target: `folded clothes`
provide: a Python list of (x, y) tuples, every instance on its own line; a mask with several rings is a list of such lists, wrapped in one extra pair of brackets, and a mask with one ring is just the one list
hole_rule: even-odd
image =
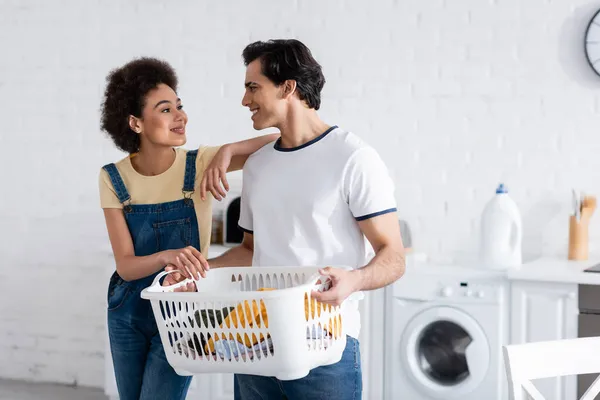
[[(230, 312), (219, 327), (234, 328), (246, 328), (247, 325), (250, 329), (255, 326), (268, 328), (268, 318), (266, 308), (262, 299), (257, 305), (256, 300), (252, 300), (252, 308), (249, 302), (245, 301)], [(256, 335), (252, 335), (252, 339), (248, 334), (244, 334), (244, 338), (239, 334), (237, 334), (236, 340), (247, 347), (251, 347), (260, 342), (260, 340)], [(205, 346), (206, 353), (215, 353), (215, 341), (233, 339), (233, 337), (227, 337), (224, 333), (220, 337), (210, 338)]]
[[(220, 325), (230, 312), (234, 310), (234, 307), (224, 307), (221, 309), (203, 309), (199, 311), (195, 311), (194, 316), (195, 321), (197, 327), (203, 327), (214, 328)], [(187, 317), (188, 318), (192, 324), (191, 318)]]
[[(234, 307), (224, 307), (221, 309), (207, 309), (209, 310), (204, 309), (199, 311), (195, 311), (194, 315), (195, 325), (190, 317), (188, 317), (191, 327), (214, 328), (220, 325), (230, 312), (234, 310)], [(198, 349), (204, 348), (210, 339), (210, 335), (201, 334), (198, 336), (195, 332), (193, 336), (193, 341), (190, 339), (188, 343), (189, 346)]]
[(235, 357), (236, 361), (240, 356), (244, 359), (247, 357), (252, 360), (256, 354), (260, 360), (261, 355), (267, 356), (268, 352), (272, 354), (273, 346), (270, 336), (267, 339), (258, 343), (251, 348), (246, 347), (243, 343), (238, 342), (234, 340), (222, 340), (215, 343), (215, 348), (217, 356), (223, 359), (224, 358), (230, 360)]
[(233, 357), (237, 359), (241, 355), (245, 356), (249, 350), (243, 343), (238, 342), (234, 340), (229, 340), (225, 339), (227, 340), (222, 340), (215, 343), (215, 352), (220, 358), (224, 358), (229, 360)]
[(318, 329), (316, 325), (313, 325), (311, 330), (308, 326), (306, 330), (307, 335), (306, 338), (309, 339), (320, 339), (325, 337), (329, 337), (329, 334), (327, 330), (322, 329)]
[[(214, 359), (231, 360), (235, 359), (236, 361), (249, 359), (250, 361), (255, 357), (260, 359), (269, 355), (273, 355), (273, 345), (271, 336), (267, 336), (266, 340), (263, 340), (250, 348), (235, 340), (231, 339), (222, 340), (215, 342), (215, 353), (211, 354)], [(319, 349), (326, 349), (329, 343), (327, 340), (323, 341), (320, 339), (332, 338), (326, 330), (318, 330), (314, 325), (312, 331), (307, 326), (307, 331), (306, 342), (309, 349), (314, 349), (315, 347)], [(180, 354), (196, 359), (196, 349), (200, 350), (200, 348), (192, 346), (190, 342), (180, 341), (176, 343), (176, 348)]]
[[(263, 299), (258, 302), (252, 299), (251, 306), (249, 300), (239, 304), (235, 309), (231, 308), (219, 327), (236, 328), (243, 328), (261, 327), (268, 328), (268, 315)], [(309, 305), (309, 297), (306, 292), (304, 296), (305, 320), (308, 321), (319, 317), (326, 311), (331, 311), (331, 306), (317, 301), (312, 297)], [(222, 340), (233, 340), (233, 334), (225, 335), (224, 333), (219, 336), (209, 338), (207, 342), (202, 344), (206, 353), (211, 354), (216, 354), (215, 342)], [(238, 332), (235, 339), (246, 347), (251, 348), (264, 340), (261, 333), (259, 338), (254, 334), (250, 335), (245, 333), (243, 338)], [(333, 335), (335, 339), (341, 335), (341, 319), (336, 325), (335, 318), (329, 318), (325, 328), (326, 332)], [(259, 288), (258, 291), (266, 291), (277, 290), (273, 288)], [(313, 335), (312, 338), (318, 338), (319, 336)]]
[[(273, 344), (270, 336), (268, 336), (266, 340), (264, 340), (250, 348), (247, 347), (241, 343), (234, 340), (222, 340), (215, 343), (216, 355), (222, 359), (230, 360), (234, 359), (238, 361), (240, 357), (244, 360), (248, 359), (252, 360), (255, 356), (260, 360), (262, 356), (266, 356), (269, 354), (273, 355)], [(309, 349), (316, 347), (326, 349), (329, 341), (323, 341), (323, 343), (318, 339), (330, 337), (325, 330), (317, 331), (313, 330), (313, 337), (307, 336), (307, 345)]]

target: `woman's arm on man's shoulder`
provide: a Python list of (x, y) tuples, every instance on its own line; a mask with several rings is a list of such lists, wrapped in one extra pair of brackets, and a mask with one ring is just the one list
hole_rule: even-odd
[(218, 150), (204, 171), (200, 187), (201, 200), (205, 200), (207, 191), (211, 192), (217, 200), (221, 200), (229, 189), (229, 185), (226, 178), (226, 173), (242, 169), (249, 156), (269, 143), (273, 142), (279, 138), (281, 134), (278, 133), (274, 134), (268, 134), (237, 142), (225, 144)]
[(226, 172), (230, 172), (242, 169), (248, 157), (269, 143), (273, 142), (279, 138), (281, 134), (277, 133), (278, 134), (269, 134), (256, 137), (250, 139), (232, 143), (224, 145), (220, 150), (229, 151), (231, 152), (231, 161)]

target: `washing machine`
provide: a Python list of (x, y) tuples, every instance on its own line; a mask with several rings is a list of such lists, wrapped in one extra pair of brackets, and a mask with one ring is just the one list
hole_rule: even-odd
[(498, 271), (442, 265), (421, 265), (410, 269), (394, 284), (386, 288), (385, 316), (384, 389), (386, 399), (427, 400), (504, 400), (507, 396), (507, 387), (502, 358), (502, 346), (508, 341), (508, 284), (505, 274)]

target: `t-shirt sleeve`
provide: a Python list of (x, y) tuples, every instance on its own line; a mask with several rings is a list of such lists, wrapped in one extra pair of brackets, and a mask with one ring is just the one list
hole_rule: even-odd
[(196, 185), (200, 184), (203, 174), (205, 170), (213, 159), (217, 152), (220, 150), (221, 146), (201, 146), (198, 151), (196, 162)]
[(243, 170), (242, 184), (242, 188), (240, 210), (240, 215), (238, 225), (245, 232), (253, 234), (254, 233), (253, 220), (253, 216), (249, 201), (248, 194), (250, 190), (251, 182), (246, 169)]
[(119, 202), (118, 197), (110, 180), (108, 173), (103, 169), (101, 169), (99, 177), (99, 186), (100, 200), (101, 208), (123, 208), (122, 204)]
[(345, 191), (350, 210), (357, 221), (361, 221), (384, 214), (396, 211), (396, 202), (394, 193), (395, 187), (387, 168), (377, 152), (372, 147), (365, 147), (356, 151), (349, 160), (344, 178), (344, 183)]

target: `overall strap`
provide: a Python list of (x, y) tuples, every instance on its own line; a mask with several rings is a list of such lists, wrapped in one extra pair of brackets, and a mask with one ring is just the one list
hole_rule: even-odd
[(130, 200), (130, 196), (118, 171), (114, 163), (112, 163), (104, 166), (103, 168), (108, 174), (118, 197), (119, 202), (122, 204)]
[(186, 197), (186, 192), (190, 194), (194, 192), (195, 179), (196, 171), (196, 161), (198, 150), (187, 151), (186, 162), (184, 180), (183, 189), (184, 197)]

